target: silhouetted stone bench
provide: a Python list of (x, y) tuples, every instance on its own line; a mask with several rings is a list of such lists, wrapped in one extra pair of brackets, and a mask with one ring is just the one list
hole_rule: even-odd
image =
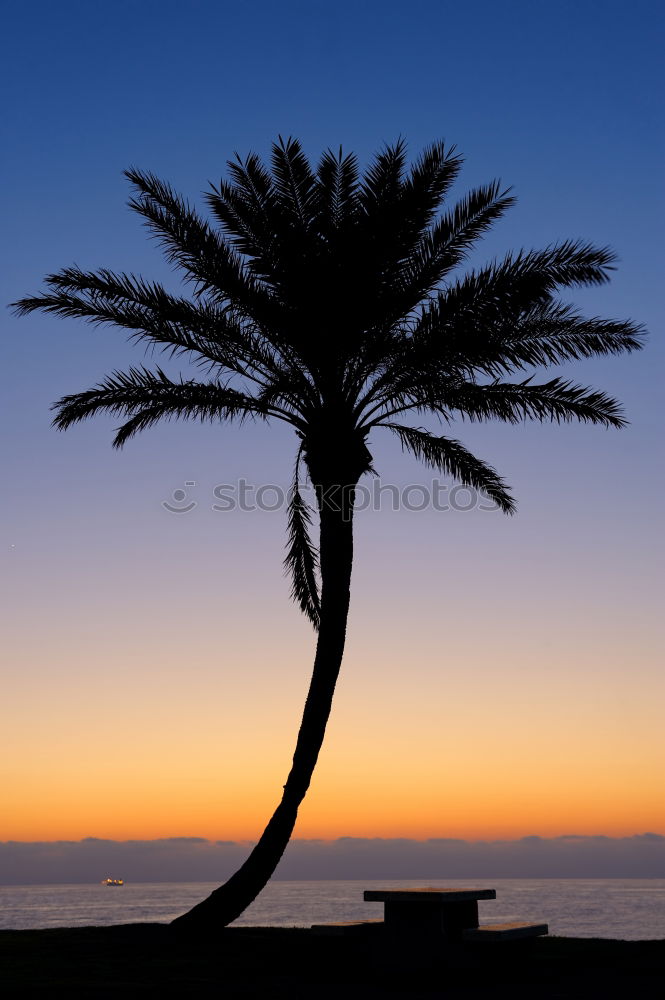
[(384, 902), (384, 922), (387, 931), (409, 936), (459, 938), (463, 930), (478, 927), (478, 901), (496, 899), (495, 889), (417, 888), (394, 890), (368, 890), (364, 892), (364, 901)]
[[(419, 967), (436, 964), (441, 955), (456, 955), (466, 947), (472, 948), (486, 942), (524, 942), (515, 946), (521, 953), (527, 942), (548, 933), (548, 925), (543, 923), (498, 923), (479, 926), (478, 901), (496, 899), (495, 889), (457, 888), (411, 888), (405, 889), (367, 890), (363, 893), (365, 902), (384, 902), (384, 920), (355, 920), (313, 925), (312, 932), (316, 934), (347, 936), (366, 942), (376, 961), (383, 965), (406, 970), (416, 961)], [(488, 951), (498, 959), (499, 953), (489, 947)], [(514, 954), (512, 945), (505, 954)]]

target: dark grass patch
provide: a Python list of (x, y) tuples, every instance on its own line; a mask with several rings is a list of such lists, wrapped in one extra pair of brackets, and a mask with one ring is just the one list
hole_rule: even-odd
[(406, 950), (399, 954), (385, 951), (376, 937), (353, 940), (313, 936), (308, 929), (270, 928), (229, 928), (212, 938), (182, 938), (167, 925), (140, 924), (119, 926), (0, 932), (0, 986), (3, 996), (118, 998), (149, 997), (285, 998), (321, 1000), (337, 997), (352, 1000), (398, 997), (416, 1000), (470, 998), (525, 1000), (623, 997), (660, 1000), (665, 994), (665, 941), (626, 942), (597, 939), (544, 938), (521, 947), (519, 943), (479, 946), (436, 957), (427, 969)]

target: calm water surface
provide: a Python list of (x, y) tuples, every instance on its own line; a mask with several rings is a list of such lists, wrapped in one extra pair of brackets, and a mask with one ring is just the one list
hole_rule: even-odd
[[(517, 920), (547, 921), (551, 934), (584, 937), (599, 937), (631, 940), (665, 938), (665, 879), (564, 880), (558, 879), (484, 879), (474, 884), (468, 880), (352, 881), (274, 881), (235, 924), (239, 925), (305, 926), (321, 922), (382, 917), (382, 905), (362, 902), (364, 888), (398, 888), (413, 885), (495, 887), (498, 899), (479, 903), (481, 923)], [(0, 887), (0, 928), (26, 929), (65, 926), (107, 925), (140, 922), (168, 922), (210, 893), (217, 884), (216, 883), (129, 883), (120, 888), (80, 884), (18, 887)]]

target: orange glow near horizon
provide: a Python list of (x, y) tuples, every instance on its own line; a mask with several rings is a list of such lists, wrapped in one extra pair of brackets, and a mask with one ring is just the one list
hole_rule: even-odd
[[(536, 798), (528, 784), (529, 771), (519, 783), (491, 788), (487, 783), (473, 783), (468, 790), (442, 785), (435, 796), (427, 785), (378, 787), (374, 780), (369, 788), (353, 773), (334, 783), (323, 773), (303, 805), (294, 837), (332, 839), (341, 836), (426, 839), (437, 836), (477, 840), (512, 839), (527, 835), (599, 834), (622, 836), (645, 832), (663, 832), (663, 810), (648, 805), (649, 785), (633, 788), (620, 806), (612, 802), (611, 788), (600, 788), (591, 781), (598, 775), (581, 774), (576, 789), (567, 782), (554, 782)], [(23, 806), (16, 819), (3, 822), (3, 840), (75, 840), (90, 836), (113, 839), (149, 839), (173, 836), (201, 836), (208, 839), (249, 840), (257, 838), (274, 807), (280, 786), (275, 773), (273, 782), (250, 780), (246, 789), (230, 788), (214, 770), (205, 773), (207, 788), (193, 788), (184, 775), (167, 788), (164, 781), (155, 786), (154, 774), (137, 777), (134, 782), (120, 769), (99, 788), (63, 773), (61, 788), (44, 789), (42, 781), (6, 789), (7, 799)]]
[[(658, 790), (665, 768), (657, 704), (646, 705), (635, 696), (634, 678), (612, 671), (606, 662), (588, 663), (584, 678), (571, 672), (550, 676), (546, 712), (538, 686), (542, 680), (512, 660), (512, 673), (482, 666), (457, 676), (413, 667), (408, 677), (399, 670), (400, 657), (373, 663), (352, 648), (342, 675), (324, 748), (294, 834), (299, 838), (374, 837), (512, 839), (527, 835), (602, 834), (613, 836), (665, 831), (665, 807)], [(287, 657), (272, 665), (277, 672), (220, 673), (178, 674), (177, 655), (164, 654), (158, 676), (132, 674), (131, 663), (115, 673), (115, 687), (133, 691), (131, 700), (108, 696), (112, 686), (105, 671), (86, 674), (71, 663), (51, 661), (52, 672), (43, 678), (38, 704), (32, 691), (17, 684), (13, 698), (29, 707), (30, 727), (5, 705), (3, 727), (12, 747), (12, 767), (4, 766), (2, 840), (75, 840), (90, 836), (123, 840), (195, 835), (213, 840), (254, 840), (274, 808), (289, 766), (307, 678), (304, 669), (285, 676)], [(594, 679), (602, 668), (605, 683), (600, 689)], [(293, 653), (304, 660), (304, 648)]]

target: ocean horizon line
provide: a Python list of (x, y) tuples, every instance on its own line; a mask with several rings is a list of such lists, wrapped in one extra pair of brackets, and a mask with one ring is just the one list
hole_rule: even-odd
[[(451, 878), (657, 878), (665, 876), (665, 836), (654, 832), (618, 837), (603, 835), (565, 835), (548, 838), (532, 835), (513, 840), (469, 841), (453, 838), (431, 838), (427, 839), (342, 837), (331, 840), (297, 838), (292, 841), (274, 875), (276, 881)], [(219, 882), (231, 875), (247, 854), (251, 842), (182, 837), (124, 841), (91, 837), (75, 841), (0, 841), (0, 885), (82, 884), (97, 881), (109, 874), (136, 882)]]

